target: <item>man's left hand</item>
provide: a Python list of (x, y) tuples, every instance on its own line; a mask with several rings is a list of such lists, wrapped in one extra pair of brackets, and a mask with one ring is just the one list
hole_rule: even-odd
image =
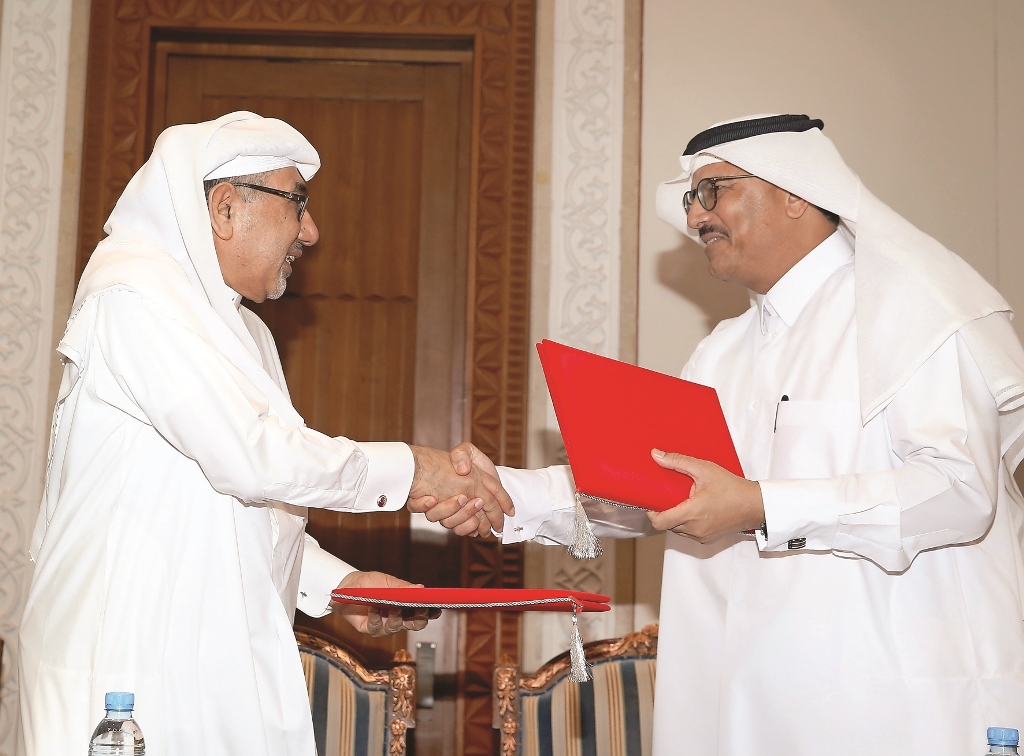
[[(343, 604), (332, 602), (333, 613), (341, 614), (360, 632), (373, 636), (388, 636), (404, 630), (421, 630), (428, 624), (428, 620), (440, 617), (441, 609), (386, 607), (370, 607), (362, 605)], [(341, 590), (348, 588), (378, 588), (423, 587), (381, 572), (363, 572), (357, 571), (346, 576), (337, 588)]]
[(738, 476), (711, 462), (675, 453), (668, 453), (655, 449), (651, 454), (660, 466), (691, 476), (694, 482), (689, 499), (666, 511), (647, 513), (652, 526), (659, 530), (669, 530), (695, 539), (702, 543), (709, 543), (724, 537), (760, 527), (764, 520), (764, 508), (759, 483)]
[(471, 499), (461, 494), (439, 503), (435, 497), (423, 497), (416, 499), (410, 499), (407, 506), (411, 511), (424, 513), (429, 522), (439, 522), (446, 528), (460, 536), (474, 537), (481, 536), (485, 537), (491, 535), (491, 525), (483, 509), (484, 503), (482, 499)]

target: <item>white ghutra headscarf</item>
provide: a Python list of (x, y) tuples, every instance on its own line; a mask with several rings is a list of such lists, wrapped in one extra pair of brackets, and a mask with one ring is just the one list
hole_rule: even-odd
[(1024, 429), (1024, 351), (1009, 322), (1013, 311), (1000, 294), (966, 262), (874, 197), (840, 156), (832, 141), (822, 133), (822, 123), (803, 116), (753, 116), (717, 125), (695, 136), (680, 159), (684, 173), (657, 188), (657, 210), (659, 217), (689, 235), (682, 199), (696, 170), (714, 162), (728, 162), (837, 215), (854, 248), (861, 414), (864, 423), (880, 411), (941, 344), (958, 330), (981, 368), (1001, 415), (1002, 449), (1012, 472), (1023, 455), (1018, 443)]

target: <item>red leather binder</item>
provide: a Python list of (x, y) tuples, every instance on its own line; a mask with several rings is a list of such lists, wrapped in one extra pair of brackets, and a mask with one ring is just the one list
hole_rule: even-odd
[(711, 461), (740, 476), (744, 475), (715, 389), (546, 340), (537, 347), (578, 493), (610, 503), (664, 512), (690, 497), (692, 478), (659, 466), (650, 455), (653, 447)]
[(332, 593), (332, 599), (340, 603), (400, 607), (459, 609), (480, 609), (491, 608), (502, 611), (573, 611), (601, 612), (610, 610), (608, 596), (577, 591), (542, 589), (422, 588), (404, 587), (400, 588), (359, 588), (335, 589)]

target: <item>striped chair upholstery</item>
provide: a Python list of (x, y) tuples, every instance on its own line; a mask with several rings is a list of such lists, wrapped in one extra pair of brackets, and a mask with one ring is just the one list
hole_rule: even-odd
[(370, 671), (349, 652), (332, 643), (297, 629), (296, 636), (308, 690), (318, 756), (403, 756), (406, 752), (406, 729), (415, 726), (415, 668), (410, 653), (399, 649), (390, 668)]
[(512, 659), (503, 659), (495, 671), (495, 726), (501, 729), (501, 756), (650, 756), (658, 626), (652, 625), (622, 638), (586, 644), (585, 653), (592, 666), (593, 680), (582, 685), (568, 680), (569, 662), (567, 653), (546, 664), (532, 677), (521, 677)]

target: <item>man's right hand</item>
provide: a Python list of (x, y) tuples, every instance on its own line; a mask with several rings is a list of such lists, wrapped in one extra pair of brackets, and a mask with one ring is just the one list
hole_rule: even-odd
[[(441, 522), (463, 536), (470, 534), (470, 520), (481, 514), (477, 522), (472, 522), (472, 532), (486, 533), (492, 528), (496, 531), (502, 530), (505, 515), (514, 515), (515, 510), (511, 498), (501, 485), (492, 464), (489, 473), (479, 465), (465, 464), (457, 471), (453, 464), (455, 452), (449, 453), (426, 447), (412, 446), (415, 463), (415, 474), (407, 506), (413, 511), (425, 511), (429, 520)], [(459, 499), (460, 495), (465, 496), (465, 502)]]

